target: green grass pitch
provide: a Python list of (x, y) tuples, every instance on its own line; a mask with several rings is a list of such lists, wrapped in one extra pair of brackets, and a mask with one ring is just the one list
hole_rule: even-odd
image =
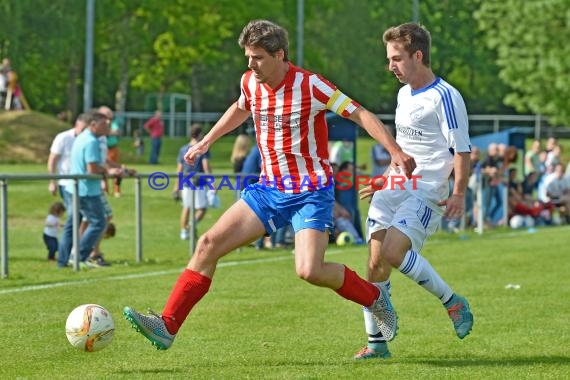
[[(144, 311), (148, 306), (160, 312), (177, 276), (189, 258), (188, 244), (178, 239), (179, 204), (173, 202), (168, 191), (158, 192), (143, 186), (143, 263), (135, 263), (133, 181), (125, 180), (122, 199), (111, 198), (118, 235), (101, 246), (114, 266), (86, 271), (57, 270), (53, 263), (47, 263), (41, 233), (47, 208), (54, 199), (47, 192), (47, 182), (15, 181), (9, 183), (9, 225), (10, 277), (0, 281), (0, 378), (7, 379), (330, 379), (384, 378), (391, 379), (563, 379), (570, 373), (570, 331), (567, 324), (570, 313), (570, 227), (542, 228), (535, 232), (498, 230), (480, 236), (469, 231), (464, 235), (435, 234), (422, 252), (455, 291), (468, 297), (475, 317), (474, 330), (464, 341), (457, 339), (444, 309), (434, 297), (396, 271), (392, 275), (393, 302), (399, 314), (400, 333), (390, 347), (393, 359), (356, 362), (351, 357), (366, 342), (360, 307), (342, 299), (330, 290), (310, 286), (295, 276), (292, 252), (281, 250), (259, 252), (247, 247), (228, 255), (220, 264), (209, 294), (195, 307), (170, 350), (160, 353), (130, 327), (120, 313), (125, 304)], [(114, 315), (116, 330), (112, 345), (97, 353), (80, 352), (68, 344), (64, 330), (66, 316), (76, 305), (95, 302), (104, 306)], [(366, 248), (361, 246), (342, 247), (330, 246), (326, 260), (345, 263), (361, 274), (365, 274)], [(138, 166), (141, 173), (156, 170), (174, 172), (172, 149), (167, 149), (162, 167)], [(1, 171), (45, 173), (45, 166), (22, 165), (3, 167)], [(210, 210), (199, 228), (199, 233), (212, 224), (223, 210)], [(214, 168), (219, 172), (229, 171), (226, 154)], [(221, 193), (223, 206), (228, 207), (234, 195), (227, 191)], [(520, 284), (520, 289), (506, 289), (507, 284)], [(366, 214), (366, 203), (362, 204), (361, 213)]]

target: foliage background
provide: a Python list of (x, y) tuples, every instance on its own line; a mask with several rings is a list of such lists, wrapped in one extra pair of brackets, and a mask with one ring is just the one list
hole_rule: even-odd
[[(192, 95), (193, 111), (222, 111), (239, 95), (238, 78), (247, 67), (237, 41), (241, 29), (251, 19), (268, 18), (290, 30), (290, 58), (296, 62), (296, 0), (246, 0), (238, 2), (227, 0), (141, 0), (95, 0), (95, 23), (94, 104), (114, 104), (117, 110), (141, 110), (153, 107), (146, 102), (148, 93), (178, 92)], [(461, 91), (471, 114), (512, 113), (517, 112), (543, 114), (556, 123), (569, 125), (568, 93), (570, 0), (557, 0), (522, 2), (515, 0), (420, 0), (419, 5), (420, 22), (430, 30), (433, 38), (432, 65), (435, 72), (451, 82)], [(385, 52), (381, 42), (381, 33), (389, 26), (411, 21), (413, 1), (379, 0), (345, 1), (305, 0), (304, 47), (304, 67), (322, 74), (375, 113), (392, 113), (395, 105), (394, 93), (400, 85), (385, 68)], [(86, 7), (85, 0), (0, 0), (0, 57), (10, 57), (20, 77), (24, 91), (33, 109), (51, 113), (68, 110), (75, 114), (82, 109)]]

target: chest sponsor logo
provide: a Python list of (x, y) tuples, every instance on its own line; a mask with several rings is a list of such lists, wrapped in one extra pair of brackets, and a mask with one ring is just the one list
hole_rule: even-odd
[(284, 129), (296, 129), (300, 128), (300, 112), (293, 112), (290, 114), (278, 115), (272, 114), (268, 114), (268, 112), (265, 108), (265, 110), (260, 110), (255, 112), (253, 116), (255, 124), (259, 127), (262, 132), (280, 132)]

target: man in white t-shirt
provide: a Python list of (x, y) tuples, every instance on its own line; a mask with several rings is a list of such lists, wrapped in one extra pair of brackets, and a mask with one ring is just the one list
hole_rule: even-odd
[[(470, 145), (467, 114), (463, 99), (457, 90), (431, 71), (429, 53), (431, 38), (427, 30), (415, 23), (407, 23), (384, 31), (383, 41), (386, 46), (389, 68), (400, 82), (405, 84), (398, 93), (395, 122), (397, 134), (396, 140), (404, 152), (415, 158), (417, 166), (409, 179), (397, 170), (391, 168), (387, 181), (381, 179), (361, 191), (361, 198), (372, 197), (368, 218), (368, 240), (370, 252), (368, 266), (368, 280), (390, 289), (389, 276), (393, 267), (423, 287), (441, 301), (453, 323), (457, 336), (461, 339), (468, 335), (472, 327), (473, 317), (466, 299), (454, 293), (420, 253), (426, 239), (436, 231), (443, 217), (456, 220), (464, 215), (465, 197), (470, 168)], [(387, 345), (388, 337), (384, 337), (370, 313), (364, 310), (368, 344), (355, 355), (355, 359), (386, 358), (391, 356)], [(453, 192), (449, 196), (449, 179), (453, 170), (455, 178)], [(376, 192), (373, 186), (388, 184), (385, 189)]]
[[(69, 174), (71, 166), (71, 159), (70, 161), (72, 147), (76, 137), (86, 128), (86, 114), (80, 114), (75, 121), (74, 127), (58, 134), (54, 139), (51, 146), (47, 166), (49, 174)], [(71, 197), (67, 197), (64, 188), (72, 180), (68, 179), (62, 179), (58, 180), (50, 180), (48, 189), (53, 196), (58, 192), (63, 200), (67, 210), (71, 210), (69, 202)]]

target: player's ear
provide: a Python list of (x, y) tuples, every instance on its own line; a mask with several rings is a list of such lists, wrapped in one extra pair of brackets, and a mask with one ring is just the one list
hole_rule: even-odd
[(423, 54), (421, 50), (417, 50), (414, 54), (414, 57), (416, 61), (421, 62), (422, 62), (423, 58)]

